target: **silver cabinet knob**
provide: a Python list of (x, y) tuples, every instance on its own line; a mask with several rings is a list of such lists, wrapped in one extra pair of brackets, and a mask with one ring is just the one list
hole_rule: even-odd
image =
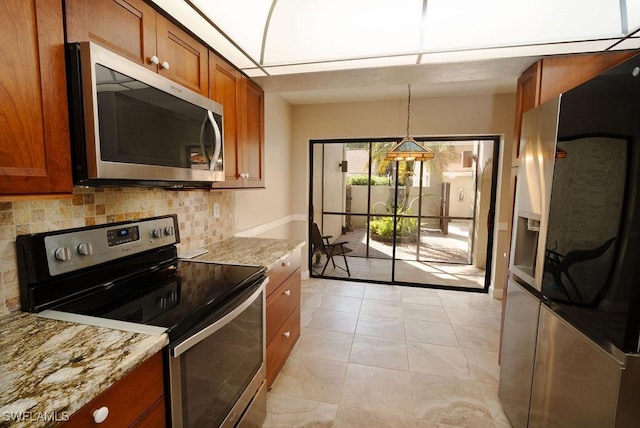
[(165, 62), (162, 62), (161, 67), (162, 69), (169, 70), (170, 66), (168, 62), (167, 61), (163, 61)]
[(78, 244), (77, 251), (79, 254), (84, 256), (93, 254), (93, 251), (92, 244), (88, 242)]
[(54, 256), (57, 260), (62, 261), (66, 261), (70, 259), (71, 257), (71, 250), (67, 247), (58, 247), (54, 252)]
[(104, 406), (94, 411), (92, 415), (95, 423), (99, 424), (105, 421), (109, 414), (109, 410), (108, 407)]
[(163, 233), (161, 229), (157, 228), (158, 229), (153, 229), (152, 234), (153, 237), (156, 238), (161, 238), (163, 235)]
[(291, 290), (287, 290), (282, 293), (286, 296), (290, 296), (291, 294)]
[(285, 331), (283, 334), (283, 335), (285, 338), (289, 338), (291, 334), (289, 331)]
[(157, 65), (159, 64), (159, 59), (158, 57), (154, 55), (149, 58), (150, 63)]

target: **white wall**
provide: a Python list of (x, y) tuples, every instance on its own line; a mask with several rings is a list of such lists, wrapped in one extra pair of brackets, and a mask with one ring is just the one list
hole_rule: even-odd
[(291, 184), (295, 179), (299, 166), (294, 167), (295, 161), (292, 157), (291, 142), (292, 112), (291, 105), (280, 96), (273, 94), (265, 94), (265, 181), (266, 189), (233, 191), (235, 199), (236, 231), (242, 231), (291, 216)]
[[(309, 183), (309, 140), (316, 139), (370, 137), (398, 137), (406, 133), (406, 100), (390, 100), (374, 102), (342, 103), (292, 106), (292, 175), (297, 178), (291, 182), (292, 213), (305, 215), (308, 209)], [(501, 147), (501, 164), (499, 172), (497, 223), (505, 223), (501, 228), (509, 227), (511, 184), (510, 178), (516, 96), (511, 94), (412, 99), (411, 134), (415, 136), (468, 135), (500, 135), (504, 138)], [(507, 249), (509, 232), (496, 227), (493, 267), (494, 296), (501, 296), (506, 274), (506, 262), (503, 256)]]

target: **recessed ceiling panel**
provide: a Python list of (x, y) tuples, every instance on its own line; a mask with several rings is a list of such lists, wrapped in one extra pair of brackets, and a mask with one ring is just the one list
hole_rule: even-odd
[(627, 22), (629, 33), (634, 31), (640, 29), (640, 0), (626, 0), (627, 12)]
[(426, 64), (482, 60), (491, 59), (525, 57), (566, 54), (571, 53), (594, 52), (603, 51), (615, 43), (619, 39), (607, 39), (602, 40), (579, 42), (536, 45), (468, 50), (426, 53), (421, 56), (421, 64)]
[(620, 0), (537, 0), (533, 1), (493, 0), (429, 0), (427, 5), (426, 20), (424, 32), (424, 51), (434, 51), (520, 45), (564, 41), (571, 41), (617, 37), (622, 35), (620, 11)]
[(626, 39), (620, 43), (613, 47), (613, 50), (625, 50), (640, 49), (640, 37), (635, 37), (637, 38), (630, 38)]
[(259, 61), (264, 31), (272, 1), (272, 0), (191, 0), (191, 2), (217, 26), (257, 62)]
[(272, 65), (324, 61), (396, 54), (415, 53), (419, 48), (420, 33), (422, 14), (422, 0), (305, 0), (278, 0), (271, 19), (265, 46), (264, 65)]
[(401, 56), (374, 58), (354, 60), (325, 62), (279, 66), (265, 67), (265, 70), (271, 75), (276, 75), (298, 73), (303, 73), (338, 70), (343, 70), (363, 68), (382, 67), (416, 64), (417, 59), (417, 55), (408, 55), (406, 56)]

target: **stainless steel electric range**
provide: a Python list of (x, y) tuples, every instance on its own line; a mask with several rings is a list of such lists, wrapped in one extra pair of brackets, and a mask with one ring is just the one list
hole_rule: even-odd
[(151, 334), (167, 333), (170, 342), (165, 352), (165, 374), (169, 413), (166, 420), (174, 427), (255, 425), (260, 426), (266, 412), (265, 366), (265, 268), (178, 260), (176, 246), (180, 241), (177, 216), (170, 215), (138, 220), (28, 235), (17, 236), (17, 245), (22, 309), (45, 317), (111, 327)]

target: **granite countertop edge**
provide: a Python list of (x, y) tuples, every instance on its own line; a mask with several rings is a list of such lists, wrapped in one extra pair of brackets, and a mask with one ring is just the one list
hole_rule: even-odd
[(0, 421), (2, 426), (28, 427), (51, 426), (67, 420), (70, 416), (117, 382), (139, 365), (168, 344), (167, 334), (150, 335), (63, 321), (46, 319), (30, 313), (16, 312), (0, 319), (0, 364), (3, 369), (0, 375)]
[(262, 238), (248, 237), (233, 237), (206, 247), (208, 252), (189, 260), (232, 264), (262, 266), (268, 269), (280, 260), (294, 252), (299, 250), (305, 245), (304, 241), (285, 239)]

